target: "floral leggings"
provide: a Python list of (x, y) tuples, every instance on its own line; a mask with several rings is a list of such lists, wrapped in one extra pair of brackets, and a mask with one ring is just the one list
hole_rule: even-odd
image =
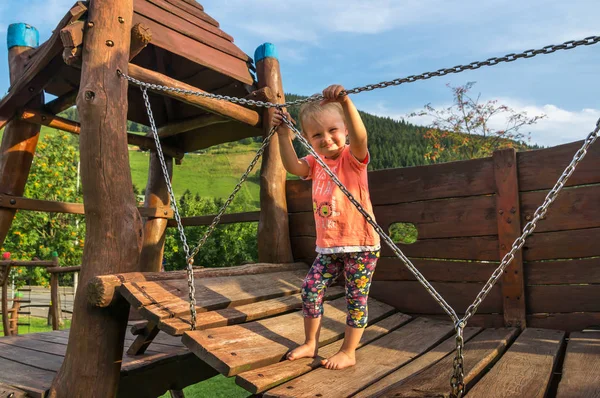
[(379, 255), (379, 251), (327, 254), (318, 254), (310, 270), (304, 280), (302, 287), (303, 313), (305, 317), (317, 318), (323, 315), (323, 300), (325, 289), (333, 283), (343, 272), (345, 279), (346, 298), (348, 310), (347, 325), (358, 328), (363, 328), (367, 326), (368, 314), (367, 301), (372, 277)]

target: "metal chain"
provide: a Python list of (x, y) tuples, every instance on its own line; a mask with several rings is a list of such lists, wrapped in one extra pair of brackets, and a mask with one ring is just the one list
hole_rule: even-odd
[[(540, 49), (532, 49), (517, 53), (511, 53), (501, 57), (493, 57), (483, 61), (477, 61), (463, 65), (459, 65), (449, 68), (443, 68), (438, 70), (377, 83), (354, 88), (345, 91), (346, 94), (355, 94), (366, 91), (409, 83), (466, 71), (478, 69), (484, 66), (493, 66), (505, 62), (513, 62), (522, 58), (531, 58), (537, 55), (550, 54), (560, 50), (568, 50), (573, 49), (579, 46), (588, 46), (600, 42), (600, 36), (590, 36), (580, 40), (572, 40), (556, 45), (549, 45), (545, 46)], [(167, 91), (182, 94), (223, 100), (243, 105), (269, 108), (276, 107), (287, 107), (315, 101), (319, 101), (325, 98), (321, 95), (314, 95), (310, 97), (280, 104), (262, 101), (219, 95), (203, 92), (170, 87), (143, 82), (128, 75), (118, 70), (118, 74), (129, 81), (141, 87), (145, 87), (154, 91)]]
[(416, 268), (381, 227), (377, 224), (373, 218), (362, 206), (347, 189), (338, 178), (323, 161), (309, 143), (289, 120), (283, 114), (283, 120), (294, 133), (303, 146), (313, 155), (315, 159), (332, 180), (348, 198), (351, 202), (365, 218), (367, 222), (371, 225), (394, 252), (404, 263), (417, 279), (441, 306), (454, 322), (458, 322), (459, 318), (453, 309), (439, 294), (421, 273)]
[(197, 317), (196, 312), (195, 287), (194, 282), (193, 268), (194, 258), (200, 250), (219, 222), (222, 215), (233, 200), (267, 146), (276, 130), (275, 126), (272, 128), (260, 147), (251, 163), (230, 195), (213, 220), (213, 221), (195, 248), (190, 252), (181, 218), (170, 179), (160, 140), (152, 112), (146, 86), (141, 88), (157, 152), (160, 162), (165, 182), (169, 195), (181, 241), (186, 255), (186, 265), (188, 284), (191, 319), (191, 330), (195, 330)]
[(554, 201), (559, 193), (563, 188), (577, 166), (585, 156), (589, 148), (597, 140), (600, 129), (600, 117), (597, 121), (595, 129), (587, 136), (582, 146), (576, 153), (570, 163), (565, 169), (550, 192), (546, 196), (543, 203), (537, 208), (531, 221), (526, 224), (521, 235), (515, 241), (512, 246), (510, 251), (504, 256), (500, 264), (493, 273), (473, 302), (466, 310), (465, 315), (455, 327), (457, 331), (456, 352), (454, 363), (454, 372), (451, 382), (453, 396), (460, 398), (464, 392), (463, 367), (463, 348), (464, 340), (458, 338), (458, 333), (466, 326), (467, 322), (475, 313), (478, 307), (489, 293), (504, 271), (514, 258), (516, 251), (521, 249), (525, 242), (526, 237), (532, 233), (537, 226), (537, 222), (544, 217), (547, 212), (549, 207)]

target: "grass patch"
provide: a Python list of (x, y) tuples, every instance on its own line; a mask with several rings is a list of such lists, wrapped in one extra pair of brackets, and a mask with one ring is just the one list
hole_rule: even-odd
[[(19, 326), (19, 334), (26, 334), (33, 333), (48, 332), (52, 331), (52, 326), (47, 324), (47, 320), (44, 318), (23, 316), (23, 315), (19, 317), (19, 322), (24, 323), (28, 323), (31, 325), (23, 325)], [(65, 320), (61, 330), (70, 328), (71, 320)], [(2, 328), (0, 328), (0, 336), (4, 336)]]
[[(221, 375), (217, 375), (207, 380), (184, 388), (184, 393), (186, 397), (193, 398), (242, 398), (249, 397), (252, 395), (242, 388), (235, 384), (235, 377), (227, 378)], [(166, 393), (159, 398), (170, 398), (170, 394)]]

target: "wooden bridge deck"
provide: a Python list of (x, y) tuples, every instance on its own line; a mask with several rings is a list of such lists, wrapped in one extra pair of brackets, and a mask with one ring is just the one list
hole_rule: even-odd
[[(331, 371), (319, 367), (319, 359), (284, 360), (286, 353), (304, 340), (299, 287), (305, 270), (288, 270), (250, 276), (246, 275), (195, 279), (198, 317), (197, 330), (190, 331), (190, 317), (184, 280), (146, 281), (122, 284), (119, 289), (134, 308), (165, 332), (182, 337), (183, 343), (203, 361), (224, 375), (236, 378), (236, 382), (251, 393), (271, 397), (376, 397), (383, 396), (406, 397), (445, 397), (450, 391), (454, 344), (454, 329), (451, 322), (422, 316), (414, 317), (397, 312), (394, 307), (371, 298), (369, 302), (370, 325), (366, 330), (357, 353), (357, 366), (339, 371)], [(528, 328), (521, 332), (514, 328), (484, 328), (468, 327), (465, 331), (464, 369), (467, 397), (532, 397), (557, 396), (562, 398), (600, 396), (600, 382), (597, 370), (600, 366), (600, 333), (567, 333), (560, 330)], [(346, 315), (346, 304), (342, 289), (335, 286), (329, 289), (320, 334), (320, 355), (327, 357), (338, 351), (342, 344)]]
[[(181, 339), (161, 333), (156, 338), (145, 354), (133, 357), (124, 353), (119, 390), (119, 397), (156, 397), (170, 389), (179, 390), (217, 373), (192, 354), (181, 344)], [(45, 397), (57, 372), (63, 361), (67, 345), (69, 330), (37, 333), (0, 338), (0, 397), (6, 397), (13, 387), (26, 393), (32, 397)], [(128, 328), (125, 344), (126, 350), (135, 338)]]

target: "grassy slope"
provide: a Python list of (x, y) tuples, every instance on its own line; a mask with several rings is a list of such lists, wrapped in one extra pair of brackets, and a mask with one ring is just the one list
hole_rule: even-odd
[[(258, 142), (247, 145), (229, 143), (209, 150), (202, 154), (187, 154), (181, 165), (174, 165), (173, 186), (176, 197), (181, 196), (186, 189), (203, 197), (212, 197), (227, 198), (234, 188), (254, 157), (259, 147)], [(142, 193), (147, 183), (149, 153), (139, 151), (130, 146), (129, 156), (133, 183)], [(245, 197), (259, 206), (259, 185), (252, 181), (246, 181), (237, 195)], [(41, 136), (54, 133), (56, 129), (42, 127)], [(253, 176), (260, 167), (260, 160), (251, 174)], [(0, 140), (3, 133), (3, 128), (0, 132)]]

